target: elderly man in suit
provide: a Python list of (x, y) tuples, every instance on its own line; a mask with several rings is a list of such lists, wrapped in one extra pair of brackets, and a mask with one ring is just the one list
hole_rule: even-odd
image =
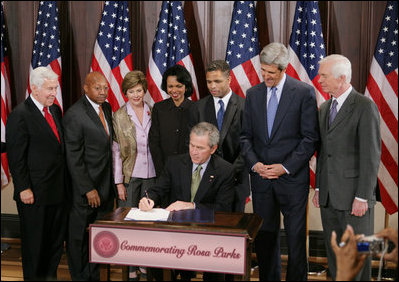
[(288, 51), (285, 46), (279, 43), (272, 43), (264, 47), (260, 55), (261, 71), (264, 81), (248, 90), (244, 113), (243, 130), (241, 136), (242, 153), (251, 172), (251, 184), (254, 212), (260, 215), (264, 220), (255, 242), (256, 253), (259, 264), (260, 280), (281, 280), (280, 242), (279, 238), (280, 222), (280, 210), (283, 214), (288, 246), (288, 265), (286, 279), (298, 281), (307, 280), (306, 233), (306, 210), (309, 188), (309, 161), (314, 153), (319, 138), (317, 126), (317, 108), (315, 92), (312, 87), (285, 74), (288, 63)]
[(108, 93), (108, 84), (104, 76), (98, 72), (92, 72), (86, 76), (84, 87), (85, 94), (66, 112), (64, 119), (65, 138), (67, 157), (67, 162), (72, 181), (72, 205), (70, 213), (67, 250), (68, 260), (72, 280), (99, 280), (99, 266), (94, 264), (89, 264), (89, 252), (87, 226), (105, 214), (113, 210), (116, 189), (114, 185), (112, 170), (112, 113), (111, 106), (105, 101)]
[(237, 183), (233, 210), (239, 212), (244, 212), (245, 201), (249, 194), (249, 178), (248, 171), (245, 166), (244, 160), (241, 154), (240, 141), (240, 135), (242, 128), (242, 122), (245, 103), (245, 99), (232, 92), (230, 88), (231, 77), (229, 64), (222, 60), (216, 60), (209, 64), (206, 71), (206, 77), (207, 85), (210, 95), (194, 103), (191, 109), (190, 120), (190, 128), (200, 122), (205, 121), (217, 126), (220, 132), (220, 138), (218, 147), (215, 153), (233, 165), (235, 170), (235, 176)]
[(6, 129), (6, 137), (9, 168), (13, 177), (14, 189), (14, 198), (16, 202), (20, 221), (23, 275), (25, 280), (56, 280), (58, 265), (62, 254), (66, 222), (65, 199), (65, 193), (66, 167), (62, 125), (61, 123), (62, 113), (60, 107), (54, 104), (58, 86), (58, 75), (51, 70), (40, 66), (32, 71), (30, 77), (30, 85), (32, 93), (22, 104), (18, 105), (8, 117)]
[[(369, 235), (374, 232), (374, 212), (376, 183), (381, 151), (380, 120), (378, 108), (370, 99), (359, 93), (351, 86), (351, 63), (347, 58), (341, 55), (330, 55), (320, 61), (319, 73), (320, 77), (319, 81), (323, 91), (328, 93), (333, 97), (321, 105), (319, 109), (319, 121), (321, 144), (317, 157), (316, 184), (316, 191), (312, 201), (316, 207), (321, 207), (321, 213), (323, 229), (327, 252), (329, 269), (335, 281), (336, 267), (335, 257), (330, 244), (332, 231), (336, 232), (338, 239), (342, 236), (348, 224), (352, 226), (356, 234), (364, 234)], [(371, 257), (366, 260), (364, 268), (357, 276), (357, 280), (371, 280)]]

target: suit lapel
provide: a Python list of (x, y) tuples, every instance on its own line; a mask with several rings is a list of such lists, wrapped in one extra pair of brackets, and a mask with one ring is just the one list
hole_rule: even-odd
[(320, 112), (320, 131), (322, 134), (328, 131), (329, 127), (329, 110), (331, 106), (332, 101), (331, 97), (326, 103), (323, 111)]
[(204, 116), (204, 120), (218, 127), (216, 116), (216, 111), (214, 103), (213, 97), (211, 94), (207, 99), (204, 111), (205, 115)]
[[(96, 111), (87, 99), (85, 95), (83, 98), (83, 105), (84, 103), (86, 113), (89, 117), (102, 132), (106, 135), (108, 135), (107, 134), (101, 121), (99, 116)], [(109, 119), (106, 113), (107, 112), (104, 108), (106, 107), (104, 107), (103, 110), (105, 117), (108, 123), (108, 127), (110, 128), (112, 127), (112, 123), (110, 123)], [(110, 131), (110, 135), (111, 137), (111, 133)]]
[(234, 116), (236, 114), (237, 108), (237, 100), (238, 96), (236, 94), (232, 93), (224, 115), (222, 127), (220, 134), (220, 139), (219, 144), (223, 144), (224, 138), (225, 138), (230, 127)]
[(293, 99), (295, 91), (295, 87), (290, 85), (289, 81), (289, 77), (287, 75), (287, 79), (283, 87), (282, 93), (281, 96), (274, 121), (272, 130), (270, 138), (271, 139), (282, 121)]
[(200, 182), (197, 192), (195, 196), (194, 201), (199, 202), (201, 202), (202, 199), (207, 192), (212, 186), (213, 182), (215, 179), (216, 172), (214, 163), (214, 159), (212, 155), (211, 158)]
[[(40, 111), (29, 96), (26, 100), (26, 102), (35, 120), (39, 123), (40, 127), (44, 129), (47, 134), (50, 135), (53, 140), (59, 144), (58, 140), (49, 124), (42, 113)], [(59, 128), (59, 126), (56, 122), (57, 128)], [(54, 114), (53, 117), (55, 121), (56, 119), (54, 118)], [(60, 137), (61, 139), (61, 134)]]
[(192, 163), (189, 154), (187, 154), (185, 158), (183, 160), (183, 168), (181, 172), (181, 179), (183, 192), (182, 199), (189, 202), (191, 201), (191, 191), (192, 171)]
[(261, 84), (261, 88), (258, 93), (257, 91), (257, 96), (254, 97), (256, 101), (255, 102), (259, 108), (259, 113), (264, 117), (260, 120), (262, 121), (257, 121), (255, 122), (259, 122), (260, 128), (262, 131), (262, 136), (265, 136), (266, 143), (268, 138), (269, 138), (268, 134), (267, 125), (267, 88), (264, 82)]
[[(338, 112), (336, 116), (328, 130), (329, 132), (333, 130), (349, 116), (350, 116), (352, 112), (354, 107), (353, 107), (355, 95), (353, 89), (350, 94), (348, 96), (341, 108)], [(328, 109), (328, 113), (330, 109), (330, 107), (329, 106)], [(328, 117), (327, 119), (327, 126), (328, 124)], [(329, 114), (326, 115), (329, 116)]]

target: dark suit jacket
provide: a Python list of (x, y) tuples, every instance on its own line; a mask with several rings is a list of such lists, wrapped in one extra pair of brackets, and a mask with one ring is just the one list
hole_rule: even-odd
[[(197, 208), (209, 208), (218, 211), (231, 211), (234, 198), (234, 171), (232, 165), (216, 155), (213, 154), (203, 175), (194, 200)], [(176, 156), (171, 156), (166, 163), (163, 171), (155, 186), (148, 190), (149, 197), (154, 200), (156, 205), (160, 204), (162, 198), (169, 196), (169, 204), (179, 200), (187, 202), (191, 202), (191, 188), (192, 170), (193, 164), (188, 153)]]
[(112, 113), (111, 106), (106, 101), (103, 105), (103, 110), (109, 129), (109, 137), (107, 134), (98, 115), (84, 94), (67, 112), (63, 118), (64, 126), (68, 168), (72, 178), (73, 196), (74, 202), (83, 205), (87, 205), (86, 193), (94, 189), (98, 191), (100, 197), (101, 203), (111, 199), (116, 195), (112, 172), (112, 136), (113, 132), (112, 125)]
[[(299, 184), (309, 187), (309, 161), (315, 151), (316, 145), (319, 140), (317, 116), (317, 106), (315, 92), (313, 88), (307, 84), (290, 77), (287, 74), (285, 84), (284, 84), (273, 126), (271, 136), (268, 136), (267, 125), (267, 87), (263, 82), (251, 88), (247, 91), (247, 95), (244, 114), (243, 130), (241, 136), (242, 153), (250, 170), (258, 161), (264, 164), (269, 164), (280, 163), (291, 173), (282, 175), (277, 181), (278, 185), (295, 188)], [(255, 173), (252, 173), (252, 190), (260, 192), (266, 188), (265, 181)], [(303, 190), (297, 188), (296, 191)]]
[[(225, 111), (222, 127), (220, 134), (220, 139), (218, 148), (216, 154), (220, 156), (225, 160), (233, 164), (238, 181), (241, 182), (242, 172), (246, 170), (243, 158), (240, 153), (241, 152), (240, 143), (240, 136), (242, 128), (243, 113), (245, 104), (245, 99), (233, 93), (231, 97)], [(190, 128), (203, 121), (213, 124), (217, 127), (217, 122), (213, 96), (209, 95), (193, 104), (190, 114)]]
[(60, 108), (54, 104), (49, 108), (57, 127), (61, 143), (58, 140), (47, 121), (29, 96), (24, 102), (17, 106), (7, 119), (6, 135), (8, 164), (13, 178), (14, 188), (14, 200), (21, 202), (19, 193), (28, 188), (32, 189), (35, 199), (35, 204), (42, 205), (50, 205), (59, 204), (64, 201), (65, 185), (65, 172), (66, 172), (62, 124), (61, 123), (62, 113)]
[(343, 210), (351, 210), (353, 201), (355, 197), (366, 199), (371, 208), (375, 203), (375, 189), (381, 153), (380, 118), (377, 106), (368, 98), (354, 90), (352, 90), (339, 111), (330, 127), (328, 125), (329, 115), (332, 99), (325, 102), (319, 107), (319, 120), (321, 140), (321, 147), (318, 153), (316, 176), (316, 187), (320, 188), (319, 199), (320, 205), (325, 206), (328, 199), (334, 209)]
[(172, 99), (170, 98), (154, 104), (151, 119), (151, 127), (149, 133), (149, 145), (157, 176), (161, 174), (167, 158), (172, 155), (176, 155), (186, 153), (188, 152), (188, 148), (189, 130), (188, 126), (189, 120), (189, 112), (193, 102), (191, 100), (185, 99), (179, 107), (176, 107)]

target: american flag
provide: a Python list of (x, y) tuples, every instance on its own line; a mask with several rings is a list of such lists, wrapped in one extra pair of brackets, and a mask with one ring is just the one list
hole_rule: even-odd
[(91, 67), (90, 71), (97, 71), (103, 73), (107, 80), (110, 87), (108, 94), (108, 100), (114, 112), (124, 105), (127, 99), (123, 94), (121, 88), (121, 84), (125, 75), (133, 69), (130, 35), (130, 25), (128, 1), (106, 1), (102, 15), (96, 42), (95, 43)]
[[(9, 64), (7, 52), (7, 37), (5, 23), (4, 19), (3, 6), (4, 2), (1, 0), (1, 142), (5, 144), (5, 131), (6, 121), (9, 114), (11, 110), (11, 95), (9, 83)], [(6, 153), (1, 153), (1, 187), (3, 187), (9, 183), (10, 177)]]
[(254, 1), (235, 1), (234, 4), (226, 53), (226, 61), (229, 65), (231, 69), (231, 74), (232, 80), (230, 85), (233, 92), (245, 98), (246, 91), (253, 86), (260, 83), (263, 79), (260, 72), (260, 67), (259, 54), (260, 50), (258, 38), (258, 31), (255, 13), (255, 6)]
[(191, 98), (194, 102), (199, 99), (199, 95), (196, 77), (193, 63), (193, 59), (190, 51), (184, 15), (183, 9), (181, 1), (163, 1), (155, 36), (149, 61), (149, 65), (147, 71), (148, 93), (145, 98), (149, 103), (158, 102), (169, 97), (161, 88), (162, 78), (163, 73), (169, 68), (177, 64), (184, 66), (191, 75), (194, 90)]
[[(41, 1), (39, 6), (36, 29), (32, 54), (32, 58), (30, 68), (30, 72), (37, 67), (50, 67), (58, 76), (59, 87), (57, 89), (57, 94), (55, 102), (58, 105), (63, 108), (62, 94), (61, 89), (61, 63), (60, 42), (60, 38), (58, 18), (58, 10), (56, 1)], [(26, 96), (31, 94), (30, 84), (28, 81), (28, 84)]]
[[(286, 73), (292, 77), (309, 84), (315, 88), (317, 102), (318, 106), (329, 99), (329, 94), (323, 92), (319, 83), (318, 82), (319, 78), (318, 71), (319, 66), (318, 61), (325, 57), (325, 46), (322, 31), (319, 10), (317, 1), (297, 1), (295, 13), (288, 51), (289, 53), (289, 64)], [(313, 188), (315, 185), (315, 177), (316, 159), (314, 155), (310, 161), (310, 183)]]
[(398, 211), (398, 44), (398, 3), (395, 1), (388, 1), (376, 46), (374, 56), (372, 61), (366, 89), (365, 95), (371, 98), (378, 106), (381, 117), (381, 128), (382, 148), (381, 161), (378, 176), (382, 203), (389, 214), (392, 214)]

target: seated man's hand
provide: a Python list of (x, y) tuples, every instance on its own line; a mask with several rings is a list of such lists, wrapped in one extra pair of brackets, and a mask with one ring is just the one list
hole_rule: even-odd
[(94, 189), (86, 193), (86, 195), (88, 202), (89, 206), (93, 207), (91, 208), (96, 208), (100, 206), (101, 202), (98, 192), (96, 189)]
[(142, 211), (148, 211), (153, 209), (154, 205), (154, 201), (145, 197), (144, 197), (140, 200), (138, 208)]
[(166, 210), (171, 211), (175, 211), (187, 209), (194, 209), (194, 204), (190, 202), (176, 201), (167, 207)]

